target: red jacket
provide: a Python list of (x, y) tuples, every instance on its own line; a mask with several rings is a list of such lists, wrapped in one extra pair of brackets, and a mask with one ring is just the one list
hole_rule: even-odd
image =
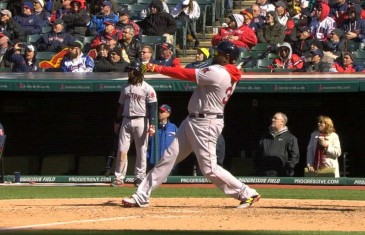
[(212, 38), (212, 46), (215, 46), (224, 39), (222, 38), (229, 35), (237, 36), (240, 37), (238, 38), (240, 39), (231, 41), (233, 43), (238, 47), (243, 47), (249, 49), (256, 45), (258, 41), (256, 35), (252, 29), (245, 25), (242, 25), (242, 26), (236, 29), (232, 29), (228, 27), (222, 28), (220, 29), (219, 33)]
[(284, 61), (279, 57), (278, 57), (274, 59), (272, 64), (268, 66), (268, 67), (272, 69), (277, 68), (295, 69), (299, 69), (303, 68), (303, 64), (304, 65), (303, 61), (298, 55), (294, 54), (292, 54), (290, 59)]
[(333, 64), (329, 71), (332, 72), (347, 73), (364, 72), (364, 71), (361, 66), (353, 66), (355, 65), (348, 66), (346, 67), (338, 63), (334, 63), (336, 64)]

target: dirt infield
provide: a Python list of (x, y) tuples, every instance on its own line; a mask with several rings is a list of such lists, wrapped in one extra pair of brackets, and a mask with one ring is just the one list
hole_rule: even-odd
[(152, 198), (149, 208), (124, 208), (120, 206), (120, 198), (101, 198), (98, 199), (42, 199), (0, 200), (0, 233), (10, 230), (25, 229), (75, 229), (98, 230), (217, 230), (310, 230), (333, 231), (365, 231), (365, 201), (302, 200), (272, 199), (263, 198), (250, 209), (236, 209), (237, 201), (229, 198)]

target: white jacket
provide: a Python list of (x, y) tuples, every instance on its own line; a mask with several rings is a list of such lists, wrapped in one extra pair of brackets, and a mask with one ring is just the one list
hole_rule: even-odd
[[(340, 177), (339, 170), (339, 166), (338, 159), (337, 159), (341, 154), (341, 148), (339, 138), (337, 134), (336, 133), (332, 133), (325, 137), (326, 139), (327, 137), (329, 144), (325, 153), (326, 166), (335, 168), (335, 177)], [(310, 140), (307, 149), (307, 164), (313, 166), (318, 139), (320, 133), (317, 129), (317, 131), (312, 132)]]

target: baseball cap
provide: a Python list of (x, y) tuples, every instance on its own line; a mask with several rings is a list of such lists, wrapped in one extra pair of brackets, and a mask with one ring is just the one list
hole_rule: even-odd
[(37, 0), (42, 7), (44, 7), (44, 4), (45, 6), (44, 0)]
[(252, 9), (244, 9), (246, 10), (242, 10), (240, 13), (243, 15), (247, 15), (250, 19), (253, 19), (253, 13)]
[(166, 104), (162, 104), (159, 108), (160, 110), (164, 112), (168, 112), (171, 113), (171, 107), (170, 106)]
[(324, 55), (324, 54), (322, 50), (318, 49), (317, 49), (313, 51), (311, 51), (311, 55), (314, 56), (319, 55), (322, 59)]
[(111, 25), (115, 26), (115, 22), (111, 20), (108, 20), (104, 21), (104, 24), (107, 25)]
[(286, 3), (283, 1), (277, 1), (275, 4), (276, 7), (281, 7), (286, 8)]
[(300, 28), (300, 32), (306, 32), (310, 33), (311, 31), (311, 29), (307, 26), (302, 27)]
[(33, 3), (31, 2), (25, 2), (21, 5), (24, 7), (26, 7), (32, 10), (33, 12), (34, 8)]
[(61, 24), (62, 26), (64, 23), (64, 21), (60, 18), (56, 19), (53, 23), (53, 25)]
[(30, 51), (35, 52), (35, 50), (36, 50), (34, 46), (30, 44), (26, 45), (25, 49), (26, 51)]
[(199, 51), (203, 53), (206, 57), (207, 58), (209, 58), (210, 54), (208, 49), (204, 48), (198, 48), (197, 51)]
[(120, 56), (121, 56), (122, 52), (122, 49), (119, 47), (114, 47), (111, 51), (110, 49), (110, 54), (114, 53)]
[(172, 51), (173, 47), (170, 43), (165, 43), (167, 42), (161, 44), (161, 49), (164, 50), (168, 50)]
[(109, 1), (105, 1), (101, 4), (104, 6), (107, 6), (112, 7), (112, 3)]
[(8, 15), (11, 19), (12, 16), (12, 13), (8, 10), (7, 9), (3, 9), (3, 11), (2, 9), (0, 13), (4, 15)]
[(129, 13), (128, 9), (123, 9), (119, 11), (118, 14), (119, 16), (128, 15), (129, 15)]
[(70, 47), (77, 47), (81, 49), (83, 49), (84, 46), (82, 42), (78, 40), (71, 42), (67, 45)]
[(331, 34), (332, 33), (336, 35), (340, 38), (342, 37), (343, 33), (344, 32), (340, 29), (338, 28), (334, 28), (336, 29), (332, 30)]

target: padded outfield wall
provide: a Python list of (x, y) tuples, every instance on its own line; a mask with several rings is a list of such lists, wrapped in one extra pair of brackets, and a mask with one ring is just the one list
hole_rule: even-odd
[[(27, 175), (43, 175), (52, 170), (52, 161), (48, 164), (48, 157), (62, 157), (61, 164), (67, 163), (66, 170), (59, 174), (80, 175), (100, 175), (103, 170), (105, 158), (110, 152), (113, 138), (112, 125), (115, 115), (121, 85), (126, 82), (126, 74), (99, 74), (95, 73), (87, 74), (43, 73), (24, 74), (20, 73), (1, 73), (0, 78), (0, 121), (4, 126), (7, 135), (7, 139), (4, 157), (6, 174), (12, 174), (17, 167)], [(301, 161), (297, 168), (296, 176), (302, 176), (305, 163), (306, 146), (311, 133), (316, 128), (316, 117), (321, 114), (330, 116), (334, 120), (343, 150), (348, 153), (348, 177), (365, 177), (365, 158), (361, 157), (365, 139), (361, 137), (364, 132), (363, 118), (365, 114), (365, 74), (325, 74), (293, 73), (291, 74), (245, 74), (226, 108), (224, 136), (226, 141), (226, 152), (225, 167), (240, 176), (254, 176), (253, 160), (258, 153), (257, 146), (259, 138), (268, 128), (273, 114), (278, 111), (286, 113), (289, 119), (288, 127), (298, 138), (300, 147)], [(147, 75), (146, 80), (156, 89), (160, 104), (167, 103), (172, 106), (172, 122), (178, 124), (187, 116), (187, 103), (196, 84), (172, 79), (159, 75)], [(192, 175), (193, 156), (180, 164), (177, 171), (178, 175)], [(130, 156), (134, 155), (133, 147)]]

